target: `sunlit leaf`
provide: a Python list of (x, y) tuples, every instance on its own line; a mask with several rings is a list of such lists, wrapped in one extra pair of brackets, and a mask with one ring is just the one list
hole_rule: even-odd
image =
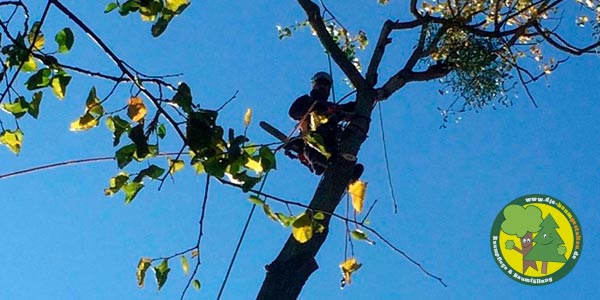
[(137, 269), (136, 273), (137, 283), (139, 288), (143, 288), (144, 287), (146, 271), (148, 270), (151, 265), (151, 260), (152, 259), (143, 257), (139, 260)]
[(66, 89), (72, 77), (66, 74), (62, 74), (56, 76), (51, 79), (51, 82), (52, 90), (56, 97), (61, 100), (64, 99), (66, 93)]
[(140, 14), (143, 21), (148, 21), (152, 22), (152, 21), (156, 20), (157, 15), (162, 11), (163, 7), (163, 2), (160, 0), (146, 0), (148, 1), (139, 2), (141, 3), (139, 7)]
[(167, 280), (168, 274), (170, 272), (170, 268), (168, 266), (168, 260), (164, 259), (161, 264), (156, 267), (154, 267), (157, 284), (158, 286), (158, 290), (160, 290)]
[(269, 170), (276, 169), (276, 159), (274, 154), (272, 150), (265, 146), (264, 146), (259, 149), (260, 162), (263, 168), (263, 170), (267, 171)]
[(356, 259), (354, 258), (350, 258), (340, 264), (340, 268), (342, 272), (343, 278), (341, 282), (342, 282), (342, 287), (343, 287), (348, 284), (351, 284), (351, 278), (352, 274), (358, 270), (363, 265), (359, 263), (358, 263)]
[(104, 194), (107, 196), (111, 196), (117, 193), (127, 182), (129, 178), (128, 174), (124, 172), (120, 172), (117, 176), (113, 177), (110, 178), (109, 183), (109, 187), (105, 189), (104, 190)]
[(66, 27), (57, 33), (55, 37), (55, 41), (57, 42), (58, 46), (58, 52), (61, 53), (65, 53), (69, 51), (72, 47), (74, 43), (74, 36), (72, 31), (70, 28)]
[(195, 279), (194, 279), (192, 283), (192, 284), (194, 288), (194, 289), (199, 290), (200, 290), (201, 286), (201, 284), (199, 280)]
[[(45, 38), (43, 34), (39, 28), (40, 22), (35, 21), (27, 37), (30, 44), (31, 46), (31, 43), (34, 47), (34, 50), (41, 50), (44, 46), (45, 42)], [(35, 35), (37, 30), (37, 38)], [(35, 37), (35, 42), (34, 40)]]
[(16, 129), (15, 131), (7, 130), (2, 131), (2, 133), (0, 133), (0, 144), (2, 144), (8, 147), (11, 151), (17, 155), (19, 154), (22, 146), (23, 136), (21, 129)]
[(313, 215), (313, 219), (316, 220), (320, 221), (325, 219), (325, 214), (322, 212), (318, 212)]
[(311, 217), (307, 213), (303, 213), (297, 217), (292, 224), (292, 234), (295, 239), (300, 243), (305, 243), (311, 239), (313, 235), (313, 221)]
[(99, 99), (96, 94), (96, 90), (93, 86), (90, 90), (90, 91), (86, 100), (86, 110), (91, 114), (96, 117), (101, 117), (104, 113), (104, 109), (101, 104)]
[(177, 172), (184, 168), (185, 164), (184, 161), (180, 160), (173, 160), (169, 158), (168, 159), (169, 171), (171, 175), (172, 175)]
[(42, 88), (46, 87), (50, 85), (50, 81), (51, 70), (48, 68), (43, 68), (34, 74), (27, 80), (25, 84), (27, 89), (29, 90), (33, 90)]
[(357, 229), (350, 232), (351, 237), (357, 240), (364, 241), (372, 245), (374, 245), (374, 242), (369, 239), (366, 233), (361, 230)]
[(366, 182), (360, 180), (356, 180), (348, 186), (348, 191), (352, 199), (352, 204), (354, 209), (357, 213), (361, 213), (363, 209), (364, 205), (364, 199), (366, 191)]
[(96, 127), (99, 123), (98, 119), (88, 113), (86, 113), (81, 117), (77, 120), (73, 121), (70, 125), (70, 130), (73, 131), (85, 131), (90, 129)]
[(166, 3), (165, 8), (172, 12), (176, 12), (180, 13), (179, 10), (184, 6), (185, 6), (189, 5), (190, 1), (188, 0), (166, 0)]
[(18, 97), (15, 101), (14, 103), (2, 103), (1, 106), (2, 109), (11, 114), (17, 118), (21, 117), (27, 113), (29, 109), (29, 104), (25, 99), (24, 97)]
[(185, 255), (183, 255), (180, 257), (183, 273), (184, 271), (184, 275), (187, 276), (189, 272), (189, 266), (187, 258), (186, 259)]
[(277, 222), (279, 220), (277, 216), (272, 210), (268, 204), (264, 204), (263, 206), (262, 204), (263, 211), (270, 219)]
[(124, 185), (122, 189), (125, 194), (125, 204), (130, 204), (134, 199), (140, 190), (144, 187), (143, 183), (139, 182), (132, 182), (125, 185)]
[(244, 126), (247, 127), (250, 125), (252, 118), (252, 109), (250, 108), (249, 107), (244, 115)]
[(295, 220), (295, 216), (288, 216), (282, 213), (275, 213), (276, 217), (280, 224), (284, 227), (290, 227), (294, 221)]
[(147, 113), (147, 109), (143, 101), (140, 97), (133, 97), (129, 99), (128, 104), (128, 108), (127, 113), (130, 119), (135, 122), (140, 122), (145, 117)]
[(199, 251), (198, 249), (194, 249), (193, 251), (192, 249), (191, 256), (193, 258), (194, 258), (198, 256), (199, 255)]
[(252, 195), (248, 197), (248, 200), (253, 204), (261, 206), (265, 205), (265, 201), (257, 197), (257, 196)]
[(258, 174), (262, 173), (264, 170), (262, 164), (258, 161), (255, 160), (251, 158), (248, 158), (248, 160), (245, 164), (244, 166), (249, 169), (252, 170)]
[(118, 8), (118, 4), (113, 2), (109, 3), (108, 3), (104, 11), (105, 13), (109, 13), (110, 12), (117, 8)]
[(37, 65), (36, 61), (33, 56), (34, 55), (29, 55), (27, 59), (23, 64), (22, 69), (25, 72), (32, 72), (37, 70)]

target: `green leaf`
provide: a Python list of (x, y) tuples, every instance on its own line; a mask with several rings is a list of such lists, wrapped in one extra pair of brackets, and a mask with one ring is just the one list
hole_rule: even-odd
[(163, 4), (162, 0), (148, 0), (146, 1), (142, 1), (139, 7), (141, 17), (143, 21), (149, 21), (151, 22), (155, 20), (157, 16), (162, 10), (163, 8)]
[(163, 124), (159, 124), (158, 128), (157, 129), (157, 136), (161, 139), (163, 139), (166, 135), (166, 126)]
[(97, 96), (95, 87), (91, 87), (90, 91), (86, 100), (86, 111), (92, 115), (96, 117), (101, 117), (104, 113), (104, 109), (102, 105), (101, 104), (100, 100)]
[(163, 15), (152, 25), (151, 29), (151, 33), (153, 37), (159, 37), (166, 29), (172, 17), (168, 17), (165, 15)]
[(66, 89), (71, 79), (71, 76), (66, 74), (62, 74), (60, 75), (54, 76), (51, 80), (52, 91), (58, 99), (63, 100), (65, 96), (66, 92)]
[(25, 72), (33, 72), (33, 71), (37, 70), (37, 64), (35, 59), (34, 59), (33, 55), (29, 55), (27, 59), (23, 64), (22, 69)]
[(66, 27), (57, 33), (55, 37), (55, 41), (57, 42), (58, 46), (58, 52), (60, 53), (64, 53), (69, 52), (72, 47), (74, 43), (74, 36), (72, 31), (70, 28)]
[(165, 169), (159, 167), (153, 164), (147, 168), (140, 171), (138, 175), (132, 180), (135, 182), (141, 182), (145, 176), (155, 180), (160, 178), (161, 176), (165, 171)]
[(131, 130), (131, 126), (128, 121), (127, 121), (123, 119), (118, 116), (112, 116), (107, 118), (106, 123), (107, 127), (113, 132), (113, 146), (117, 146), (123, 133), (127, 133)]
[(25, 98), (21, 96), (22, 97), (18, 97), (14, 103), (5, 103), (1, 104), (2, 109), (10, 113), (17, 118), (19, 118), (26, 114), (29, 108), (29, 104), (25, 99)]
[(183, 82), (179, 84), (179, 85), (176, 93), (172, 100), (178, 106), (186, 113), (188, 113), (188, 114), (192, 112), (192, 99), (191, 90), (189, 86), (185, 83)]
[(276, 161), (274, 153), (273, 153), (268, 147), (264, 146), (260, 148), (259, 153), (261, 159), (260, 162), (265, 172), (266, 172), (272, 169), (276, 169)]
[(33, 118), (37, 119), (39, 114), (39, 109), (42, 98), (43, 93), (40, 91), (34, 94), (31, 101), (28, 106), (28, 111), (27, 111)]
[(284, 227), (290, 227), (296, 218), (293, 216), (288, 216), (282, 213), (275, 213), (276, 217), (280, 224)]
[(86, 113), (81, 117), (77, 120), (73, 121), (70, 125), (70, 130), (73, 131), (86, 131), (97, 126), (99, 123), (98, 119), (88, 113)]
[(144, 128), (142, 124), (138, 124), (138, 125), (132, 128), (129, 133), (128, 137), (132, 140), (136, 147), (136, 151), (134, 157), (136, 160), (141, 161), (149, 155), (150, 151), (148, 143), (148, 139), (144, 132)]
[(268, 204), (263, 204), (262, 207), (264, 212), (268, 217), (274, 221), (279, 221), (279, 220), (276, 215), (272, 210)]
[(139, 260), (136, 275), (137, 281), (139, 289), (144, 287), (144, 283), (145, 277), (147, 271), (151, 265), (151, 260), (152, 259), (143, 257)]
[(248, 200), (253, 204), (261, 206), (265, 205), (265, 201), (257, 197), (257, 196), (252, 195), (248, 197)]
[(194, 289), (199, 290), (200, 290), (201, 286), (201, 284), (199, 280), (195, 279), (194, 279), (192, 283), (192, 284), (194, 288)]
[(115, 155), (117, 162), (119, 168), (122, 169), (132, 161), (136, 149), (135, 144), (130, 144), (123, 147), (116, 151)]
[(139, 8), (139, 3), (135, 0), (128, 0), (119, 7), (119, 14), (121, 14), (123, 16), (128, 15), (129, 13), (137, 11)]
[(181, 259), (182, 269), (184, 273), (185, 276), (187, 276), (189, 272), (189, 266), (187, 258), (186, 259), (185, 255), (182, 255), (180, 259)]
[(319, 220), (320, 221), (325, 219), (325, 214), (322, 212), (317, 212), (313, 215), (313, 219), (315, 220)]
[(375, 243), (369, 239), (366, 233), (358, 229), (357, 229), (350, 232), (351, 237), (357, 240), (365, 241), (366, 242), (372, 245)]
[(27, 89), (30, 90), (34, 90), (46, 87), (50, 85), (51, 79), (50, 81), (51, 70), (48, 68), (43, 68), (34, 74), (27, 80), (25, 84)]
[(117, 193), (127, 182), (129, 178), (128, 174), (124, 172), (120, 172), (117, 176), (110, 178), (109, 183), (109, 187), (105, 189), (104, 190), (104, 194), (107, 196), (111, 196)]
[(130, 204), (134, 199), (140, 190), (144, 187), (143, 183), (137, 182), (132, 182), (125, 185), (124, 185), (122, 189), (125, 194), (125, 204)]
[(158, 287), (158, 290), (160, 290), (166, 282), (170, 269), (168, 266), (168, 260), (164, 259), (161, 264), (156, 267), (152, 268), (155, 270), (155, 274)]
[(118, 8), (118, 4), (113, 2), (112, 2), (108, 4), (107, 3), (106, 9), (105, 7), (104, 13), (108, 13), (114, 10), (114, 9)]
[(292, 226), (292, 234), (295, 239), (300, 243), (305, 243), (310, 240), (313, 236), (313, 221), (311, 217), (306, 213), (302, 213), (293, 221)]
[(19, 129), (14, 130), (16, 131), (6, 130), (2, 131), (2, 133), (0, 133), (0, 144), (3, 144), (8, 147), (11, 151), (17, 155), (19, 154), (22, 146), (23, 136), (23, 132)]

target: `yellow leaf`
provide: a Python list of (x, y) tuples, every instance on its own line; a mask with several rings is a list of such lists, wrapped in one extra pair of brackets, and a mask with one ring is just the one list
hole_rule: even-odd
[(29, 55), (27, 61), (23, 63), (23, 65), (22, 70), (25, 72), (32, 72), (37, 70), (37, 65), (36, 61), (33, 56), (34, 55)]
[(363, 209), (364, 205), (364, 199), (366, 191), (366, 187), (367, 183), (363, 181), (359, 180), (356, 180), (348, 186), (348, 191), (350, 195), (352, 200), (352, 204), (354, 209), (357, 213), (361, 213)]
[(135, 122), (139, 122), (144, 119), (147, 113), (147, 109), (143, 101), (140, 97), (133, 97), (129, 99), (128, 104), (128, 111), (127, 113), (130, 118)]
[(350, 258), (340, 264), (340, 268), (342, 272), (343, 277), (342, 282), (342, 287), (343, 287), (347, 284), (351, 284), (351, 277), (353, 273), (359, 269), (363, 265), (359, 263), (358, 263), (356, 259), (354, 258)]
[(70, 125), (70, 130), (73, 131), (85, 131), (97, 126), (100, 122), (95, 117), (88, 113), (86, 113), (81, 117), (77, 120), (73, 121)]
[(262, 173), (264, 169), (263, 168), (260, 162), (261, 161), (257, 161), (251, 158), (250, 157), (246, 163), (245, 162), (245, 167), (254, 171), (258, 174)]
[(184, 273), (185, 276), (187, 276), (189, 272), (189, 264), (185, 255), (182, 255), (180, 259), (181, 259), (182, 269)]
[(169, 158), (168, 157), (169, 171), (172, 176), (175, 172), (177, 172), (184, 168), (184, 162), (181, 160), (172, 160)]
[(244, 116), (244, 123), (245, 127), (248, 127), (250, 125), (252, 118), (252, 109), (250, 108), (248, 108)]
[(305, 243), (311, 239), (313, 235), (313, 221), (311, 217), (306, 213), (302, 213), (293, 221), (292, 226), (292, 234), (295, 239), (300, 243)]
[(189, 3), (189, 0), (166, 0), (166, 3), (165, 8), (173, 12), (177, 12), (181, 6), (190, 4)]
[(193, 258), (194, 258), (198, 256), (199, 255), (199, 251), (198, 249), (194, 249), (193, 251), (192, 249), (191, 256)]
[(8, 130), (4, 130), (0, 135), (0, 143), (6, 145), (11, 151), (17, 155), (18, 155), (22, 147), (23, 135), (22, 130), (18, 129), (14, 131)]
[(137, 283), (138, 283), (138, 287), (143, 288), (144, 286), (144, 282), (146, 271), (147, 271), (151, 264), (151, 259), (149, 258), (141, 258), (139, 261), (136, 273)]

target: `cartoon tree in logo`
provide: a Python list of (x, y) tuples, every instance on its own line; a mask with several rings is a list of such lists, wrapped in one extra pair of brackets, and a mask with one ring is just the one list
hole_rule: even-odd
[(501, 225), (501, 230), (508, 235), (514, 235), (518, 237), (521, 244), (521, 248), (517, 247), (512, 239), (505, 242), (506, 249), (513, 249), (523, 255), (523, 274), (530, 267), (537, 271), (537, 266), (535, 261), (525, 257), (532, 251), (532, 237), (534, 232), (540, 231), (542, 221), (542, 211), (537, 207), (532, 205), (525, 208), (525, 207), (515, 204), (506, 206), (503, 212), (505, 219)]
[(557, 231), (558, 225), (550, 213), (546, 217), (540, 225), (541, 229), (534, 238), (535, 245), (528, 254), (526, 254), (525, 259), (542, 261), (541, 274), (547, 274), (547, 266), (548, 262), (559, 262), (563, 263), (566, 262), (565, 254), (566, 252), (566, 247), (564, 246), (564, 242)]

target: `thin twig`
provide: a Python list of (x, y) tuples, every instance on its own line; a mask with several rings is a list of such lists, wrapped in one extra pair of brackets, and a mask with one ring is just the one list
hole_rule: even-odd
[(398, 212), (398, 206), (393, 187), (390, 168), (389, 160), (388, 156), (387, 145), (385, 135), (385, 130), (384, 125), (383, 116), (380, 103), (378, 103), (379, 118), (383, 149), (384, 151), (384, 157), (387, 175), (388, 182), (390, 193), (393, 203), (394, 213), (397, 214)]

